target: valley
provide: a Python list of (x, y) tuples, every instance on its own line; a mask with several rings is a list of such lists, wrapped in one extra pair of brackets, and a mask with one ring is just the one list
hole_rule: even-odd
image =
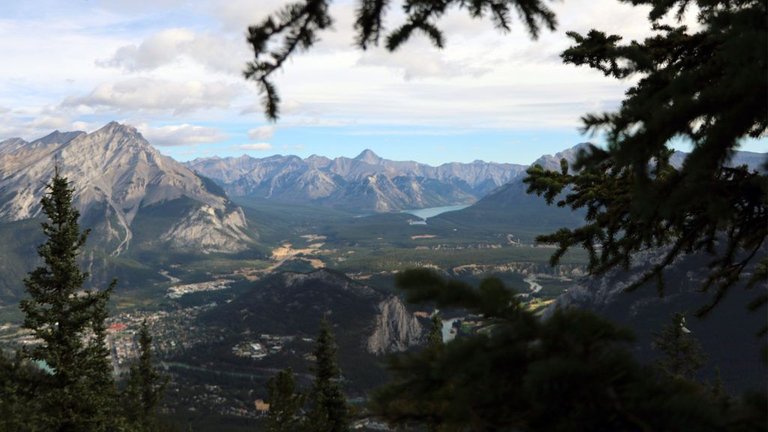
[[(477, 285), (488, 276), (500, 279), (526, 308), (540, 314), (550, 313), (554, 305), (583, 302), (589, 308), (598, 302), (583, 300), (587, 274), (588, 252), (576, 248), (567, 253), (554, 268), (549, 263), (555, 247), (535, 242), (535, 236), (581, 225), (586, 214), (546, 205), (542, 198), (526, 194), (522, 181), (524, 165), (472, 163), (431, 167), (413, 162), (389, 162), (368, 151), (353, 159), (279, 157), (196, 160), (183, 165), (158, 154), (134, 128), (112, 123), (93, 133), (57, 133), (31, 143), (0, 141), (0, 158), (13, 169), (0, 172), (0, 344), (6, 351), (36, 343), (20, 326), (22, 318), (17, 303), (23, 295), (22, 277), (36, 265), (34, 245), (41, 242), (39, 209), (35, 200), (43, 189), (30, 189), (26, 184), (43, 183), (53, 169), (50, 155), (56, 154), (62, 170), (68, 175), (96, 178), (72, 153), (82, 145), (98, 156), (88, 163), (103, 170), (98, 158), (122, 160), (121, 171), (99, 178), (100, 187), (79, 180), (73, 184), (84, 191), (77, 198), (84, 226), (93, 229), (82, 263), (91, 273), (90, 286), (99, 287), (115, 276), (119, 282), (111, 300), (107, 339), (115, 374), (124, 374), (138, 353), (136, 335), (141, 324), (146, 321), (154, 338), (153, 348), (170, 380), (164, 414), (175, 420), (248, 428), (264, 420), (257, 402), (266, 398), (265, 382), (279, 370), (292, 366), (301, 385), (309, 385), (317, 324), (322, 316), (331, 316), (336, 330), (345, 391), (353, 402), (363, 407), (371, 390), (387, 381), (388, 373), (383, 366), (386, 355), (423, 346), (434, 307), (405, 304), (395, 286), (396, 274), (410, 268), (430, 268), (451, 279)], [(460, 310), (445, 310), (442, 333), (445, 340), (473, 333), (478, 320)], [(560, 158), (572, 161), (582, 144), (552, 156), (543, 156), (534, 163), (558, 170)], [(329, 176), (335, 179), (323, 195), (302, 181), (317, 182)], [(34, 153), (46, 149), (24, 165), (14, 144)], [(651, 337), (647, 327), (640, 326), (642, 337)], [(729, 383), (739, 383), (739, 377), (729, 376)]]

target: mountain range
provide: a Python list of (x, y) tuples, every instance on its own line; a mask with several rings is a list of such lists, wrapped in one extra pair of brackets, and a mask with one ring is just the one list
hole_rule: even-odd
[(304, 159), (294, 156), (275, 156), (259, 159), (245, 155), (233, 158), (214, 158), (195, 159), (185, 165), (203, 175), (213, 179), (232, 197), (266, 198), (279, 201), (317, 204), (357, 212), (387, 212), (411, 209), (473, 203), (491, 191), (525, 173), (526, 165), (477, 161), (470, 163), (447, 163), (436, 167), (411, 161), (393, 161), (381, 158), (370, 150), (365, 150), (354, 158), (339, 157), (334, 159), (314, 155)]
[[(367, 149), (355, 158), (276, 156), (259, 159), (250, 157), (197, 159), (183, 164), (159, 153), (134, 127), (112, 122), (93, 132), (55, 132), (30, 142), (14, 137), (0, 142), (0, 249), (0, 298), (13, 298), (19, 291), (19, 283), (35, 263), (35, 246), (42, 241), (38, 223), (41, 219), (40, 200), (56, 166), (72, 183), (83, 227), (92, 230), (85, 262), (98, 283), (117, 275), (128, 285), (141, 268), (147, 278), (157, 278), (160, 257), (169, 265), (180, 260), (167, 258), (173, 254), (202, 257), (212, 254), (259, 254), (259, 230), (269, 230), (274, 241), (283, 241), (268, 218), (250, 217), (228, 197), (252, 197), (263, 202), (279, 201), (341, 208), (349, 213), (338, 213), (337, 218), (373, 212), (388, 213), (406, 209), (475, 203), (468, 208), (430, 218), (430, 225), (461, 234), (469, 228), (497, 233), (513, 233), (524, 242), (563, 226), (574, 226), (583, 222), (583, 215), (571, 210), (547, 206), (541, 198), (527, 195), (522, 181), (527, 165), (482, 162), (448, 163), (435, 167), (411, 161), (389, 161)], [(533, 163), (558, 170), (561, 157), (572, 162), (584, 143), (551, 156), (543, 156)], [(732, 162), (759, 169), (764, 162), (765, 154), (738, 152)], [(673, 163), (681, 163), (685, 154), (674, 154)], [(384, 230), (393, 230), (392, 225), (384, 225)]]

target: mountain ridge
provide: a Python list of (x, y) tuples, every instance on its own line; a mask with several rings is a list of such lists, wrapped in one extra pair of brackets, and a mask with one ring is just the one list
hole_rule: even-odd
[(488, 192), (508, 182), (524, 172), (524, 165), (475, 161), (471, 163), (449, 163), (433, 166), (413, 161), (395, 161), (384, 159), (368, 148), (354, 158), (340, 157), (331, 159), (323, 156), (313, 155), (303, 159), (293, 155), (276, 155), (263, 158), (254, 158), (246, 155), (226, 158), (198, 158), (186, 163), (191, 169), (215, 180), (232, 196), (266, 198), (287, 201), (308, 201), (316, 204), (358, 211), (390, 212), (406, 209), (438, 206), (474, 202)]

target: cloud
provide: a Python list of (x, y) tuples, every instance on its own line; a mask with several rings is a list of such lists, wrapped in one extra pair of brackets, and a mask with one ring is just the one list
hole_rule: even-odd
[(255, 151), (268, 151), (272, 149), (274, 147), (269, 143), (251, 143), (247, 144), (242, 144), (237, 147), (242, 150)]
[(118, 48), (110, 58), (95, 61), (98, 66), (121, 68), (127, 71), (132, 72), (153, 70), (186, 59), (194, 61), (212, 71), (218, 71), (233, 74), (240, 74), (248, 57), (248, 53), (244, 38), (240, 34), (236, 41), (223, 35), (210, 33), (196, 33), (191, 30), (183, 28), (171, 28), (153, 34), (138, 45), (126, 45)]
[(276, 129), (272, 126), (261, 126), (248, 131), (248, 137), (253, 140), (260, 141), (264, 141), (272, 139), (273, 136)]
[(151, 143), (156, 146), (178, 146), (202, 144), (219, 142), (227, 139), (227, 135), (218, 129), (189, 124), (169, 125), (158, 127), (152, 127), (145, 123), (137, 126), (137, 127), (147, 139)]
[(210, 3), (210, 13), (218, 19), (224, 28), (229, 30), (234, 29), (240, 33), (244, 32), (249, 25), (260, 23), (264, 18), (280, 9), (288, 3), (286, 0), (259, 0), (256, 2), (253, 0), (225, 0), (227, 1), (213, 2)]
[(121, 112), (130, 111), (169, 111), (176, 115), (201, 110), (217, 108), (228, 108), (232, 100), (239, 95), (242, 86), (217, 82), (204, 82), (196, 81), (180, 82), (143, 78), (135, 78), (120, 82), (100, 84), (87, 95), (79, 97), (68, 97), (62, 103), (62, 107), (84, 107), (116, 110)]
[(63, 112), (52, 107), (45, 107), (35, 110), (0, 110), (0, 141), (12, 137), (20, 137), (28, 141), (32, 141), (49, 134), (54, 130), (66, 131), (83, 130), (91, 130), (94, 128), (86, 128), (82, 122), (73, 121), (69, 113)]
[(479, 77), (491, 71), (491, 67), (483, 66), (483, 61), (478, 61), (477, 52), (472, 62), (447, 59), (445, 53), (425, 43), (421, 40), (415, 40), (393, 52), (390, 52), (383, 48), (377, 48), (366, 51), (356, 63), (362, 66), (375, 66), (400, 70), (405, 80), (434, 77), (443, 78), (453, 78), (463, 76)]

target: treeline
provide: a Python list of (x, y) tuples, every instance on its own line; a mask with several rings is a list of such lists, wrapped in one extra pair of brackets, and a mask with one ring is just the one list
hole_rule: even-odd
[(125, 431), (150, 432), (169, 429), (158, 420), (158, 410), (166, 380), (153, 367), (151, 349), (152, 339), (145, 322), (138, 333), (139, 357), (132, 366), (125, 382), (116, 383), (105, 339), (108, 300), (116, 282), (103, 290), (82, 289), (88, 274), (81, 271), (77, 261), (89, 232), (81, 231), (78, 222), (79, 214), (72, 204), (74, 192), (65, 177), (61, 177), (57, 168), (41, 202), (43, 211), (49, 219), (41, 225), (47, 240), (37, 248), (44, 264), (30, 272), (24, 281), (28, 297), (19, 304), (24, 314), (23, 328), (31, 332), (38, 343), (20, 349), (10, 358), (0, 351), (0, 431), (19, 432), (114, 432)]

